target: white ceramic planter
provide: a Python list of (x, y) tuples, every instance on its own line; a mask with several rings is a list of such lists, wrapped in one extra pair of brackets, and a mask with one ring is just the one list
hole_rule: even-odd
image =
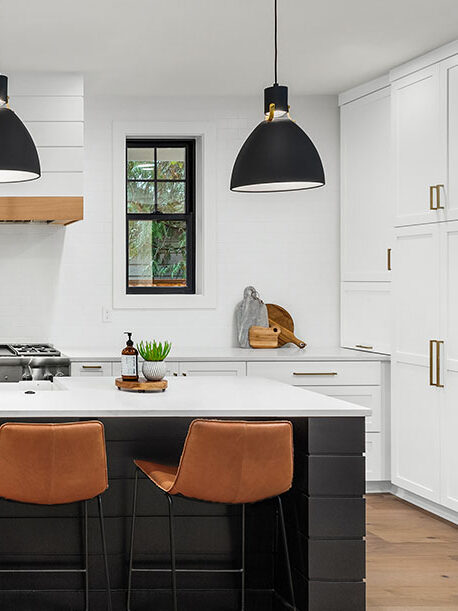
[(165, 361), (143, 361), (142, 367), (142, 371), (143, 375), (147, 380), (152, 381), (158, 381), (162, 380), (165, 376), (166, 372), (166, 365)]

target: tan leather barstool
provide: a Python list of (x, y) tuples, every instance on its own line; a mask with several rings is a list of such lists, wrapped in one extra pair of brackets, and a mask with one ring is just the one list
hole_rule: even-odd
[[(163, 571), (163, 569), (133, 569), (133, 554), (139, 469), (167, 496), (169, 509), (170, 542), (173, 609), (177, 611), (177, 597), (176, 574), (180, 572), (193, 572), (193, 569), (176, 569), (175, 548), (173, 510), (173, 496), (177, 495), (196, 500), (218, 503), (242, 505), (242, 568), (235, 570), (214, 570), (210, 572), (240, 572), (242, 577), (241, 610), (245, 610), (245, 504), (258, 502), (273, 497), (277, 497), (280, 521), (291, 595), (292, 609), (296, 610), (282, 503), (280, 495), (291, 488), (293, 473), (293, 446), (292, 423), (286, 421), (264, 422), (225, 421), (198, 419), (193, 421), (189, 428), (179, 465), (171, 466), (143, 460), (135, 460), (136, 468), (133, 503), (127, 606), (130, 611), (132, 583), (132, 574), (137, 571)], [(205, 568), (194, 572), (206, 572)]]
[[(97, 421), (52, 424), (44, 423), (5, 423), (0, 428), (0, 496), (7, 500), (40, 505), (55, 505), (82, 502), (84, 506), (84, 549), (85, 569), (56, 569), (55, 572), (74, 572), (85, 573), (85, 609), (89, 609), (88, 557), (88, 522), (87, 501), (97, 497), (106, 577), (107, 599), (108, 610), (112, 609), (111, 596), (101, 495), (108, 487), (106, 451), (103, 424)], [(41, 569), (20, 572), (54, 572), (52, 569), (40, 570)], [(17, 572), (11, 568), (11, 573)]]

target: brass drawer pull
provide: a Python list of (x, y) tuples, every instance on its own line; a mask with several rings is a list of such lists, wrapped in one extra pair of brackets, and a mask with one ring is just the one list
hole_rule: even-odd
[(295, 376), (335, 376), (339, 374), (336, 372), (293, 372), (294, 377)]
[(357, 348), (372, 350), (373, 348), (373, 346), (365, 345), (355, 345), (356, 349)]
[(102, 366), (100, 365), (82, 365), (82, 369), (102, 369)]
[(391, 254), (392, 250), (393, 249), (389, 248), (387, 250), (387, 269), (388, 271), (392, 271), (391, 262)]

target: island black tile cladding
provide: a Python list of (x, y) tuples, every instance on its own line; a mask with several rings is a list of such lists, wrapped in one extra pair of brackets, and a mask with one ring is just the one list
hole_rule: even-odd
[[(292, 490), (285, 497), (285, 509), (297, 604), (299, 611), (361, 611), (365, 609), (365, 574), (364, 429), (364, 418), (354, 417), (293, 419), (295, 435), (295, 476)], [(110, 485), (104, 499), (114, 610), (125, 610), (128, 553), (134, 470), (132, 458), (153, 458), (166, 463), (178, 462), (190, 418), (114, 418), (105, 420)], [(0, 568), (69, 568), (82, 566), (82, 510), (79, 504), (45, 507), (0, 501)], [(176, 498), (177, 566), (191, 568), (238, 568), (240, 564), (240, 507), (197, 502)], [(288, 611), (288, 592), (282, 547), (277, 545), (275, 503), (267, 501), (247, 507), (247, 611)], [(68, 573), (44, 574), (12, 574), (4, 573), (1, 578), (0, 609), (46, 611), (78, 611), (84, 607), (82, 575)], [(168, 520), (166, 498), (145, 479), (141, 479), (136, 536), (136, 566), (169, 568)], [(179, 605), (187, 611), (200, 609), (234, 611), (240, 607), (240, 575), (179, 574)], [(167, 611), (171, 608), (170, 575), (166, 573), (136, 573), (134, 579), (133, 610)], [(90, 601), (93, 609), (104, 609), (106, 605), (102, 557), (95, 502), (89, 502), (90, 568)]]

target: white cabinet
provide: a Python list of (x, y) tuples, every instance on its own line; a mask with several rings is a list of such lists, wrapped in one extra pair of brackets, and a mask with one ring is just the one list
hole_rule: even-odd
[(441, 231), (441, 243), (440, 264), (442, 289), (441, 320), (442, 332), (440, 337), (444, 340), (443, 346), (439, 346), (441, 359), (439, 372), (444, 388), (438, 390), (441, 402), (441, 503), (458, 512), (458, 360), (458, 222), (450, 222), (442, 224)]
[(446, 122), (446, 134), (447, 140), (446, 144), (447, 156), (447, 180), (444, 201), (446, 220), (454, 220), (458, 219), (458, 176), (456, 170), (458, 166), (458, 57), (455, 56), (441, 63), (441, 90), (443, 94), (442, 104)]
[(391, 247), (391, 229), (393, 225), (393, 193), (391, 141), (390, 134), (390, 88), (387, 87), (341, 106), (341, 268), (343, 281), (389, 281), (387, 249)]
[(383, 443), (383, 436), (379, 433), (366, 433), (366, 450), (365, 454), (366, 462), (366, 481), (384, 481), (390, 478), (385, 465)]
[(70, 375), (73, 376), (112, 376), (112, 363), (106, 361), (104, 362), (72, 362)]
[(394, 211), (393, 165), (392, 160), (390, 86), (385, 86), (349, 101), (346, 95), (341, 108), (341, 339), (341, 346), (390, 354), (391, 344), (390, 270)]
[(403, 488), (434, 501), (440, 501), (440, 454), (440, 422), (438, 389), (430, 384), (430, 340), (440, 339), (440, 287), (439, 280), (440, 224), (429, 224), (398, 229), (395, 245), (396, 264), (393, 273), (393, 296), (395, 304), (395, 325), (392, 358), (392, 481)]
[(382, 366), (380, 362), (295, 361), (297, 362), (247, 362), (247, 375), (278, 380), (311, 391), (330, 396), (371, 409), (373, 414), (366, 420), (367, 441), (366, 456), (366, 480), (371, 481), (382, 481), (389, 477), (386, 465), (386, 454), (384, 450), (385, 428), (385, 417), (384, 394), (382, 390)]
[(372, 410), (371, 416), (366, 418), (366, 431), (379, 433), (382, 428), (382, 409), (381, 386), (319, 386), (307, 387), (304, 383), (303, 387), (318, 393), (326, 395), (364, 407), (368, 408)]
[(392, 315), (391, 296), (391, 282), (342, 282), (341, 287), (341, 346), (349, 348), (354, 348), (388, 354), (391, 352)]
[(393, 290), (396, 306), (395, 348), (392, 359), (393, 482), (408, 490), (458, 511), (458, 445), (456, 441), (458, 424), (458, 222), (441, 223), (400, 229), (396, 241), (396, 260)]
[(181, 362), (179, 366), (179, 375), (188, 376), (246, 376), (246, 362), (203, 362)]
[(294, 362), (247, 362), (247, 375), (263, 377), (280, 381), (296, 386), (327, 386), (380, 385), (381, 381), (380, 362), (334, 361), (296, 361)]
[(395, 224), (399, 226), (434, 222), (446, 219), (444, 211), (441, 207), (445, 195), (444, 188), (438, 185), (446, 185), (446, 141), (445, 118), (440, 74), (442, 69), (438, 63), (396, 81), (392, 85), (393, 142), (394, 149), (396, 216)]

